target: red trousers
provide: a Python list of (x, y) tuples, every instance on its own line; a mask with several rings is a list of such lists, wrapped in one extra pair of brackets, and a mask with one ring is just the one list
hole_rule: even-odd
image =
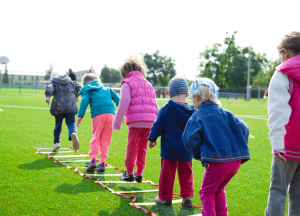
[(125, 162), (125, 166), (127, 169), (127, 173), (132, 174), (136, 163), (137, 168), (136, 173), (138, 175), (142, 175), (143, 170), (145, 166), (146, 157), (147, 149), (147, 144), (148, 142), (147, 137), (149, 136), (150, 130), (149, 128), (129, 128), (128, 137), (128, 141), (126, 151)]
[(194, 197), (193, 175), (192, 166), (192, 161), (186, 162), (174, 161), (161, 158), (161, 169), (159, 181), (159, 198), (162, 200), (173, 200), (174, 183), (176, 171), (177, 168), (180, 188), (180, 197)]

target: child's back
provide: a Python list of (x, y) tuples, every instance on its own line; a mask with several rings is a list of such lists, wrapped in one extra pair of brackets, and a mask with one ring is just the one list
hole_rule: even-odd
[(196, 110), (193, 105), (189, 104), (182, 103), (178, 103), (172, 100), (169, 100), (168, 103), (163, 106), (160, 110), (158, 114), (157, 120), (154, 122), (153, 127), (150, 134), (148, 138), (149, 141), (154, 142), (156, 141), (157, 137), (161, 136), (161, 157), (169, 160), (184, 161), (192, 161), (192, 154), (188, 153), (188, 152), (183, 143), (182, 139), (182, 135), (184, 131), (186, 124), (191, 116)]
[(159, 182), (159, 195), (155, 199), (155, 203), (167, 206), (172, 205), (175, 175), (177, 169), (180, 187), (180, 196), (183, 198), (182, 205), (186, 207), (192, 207), (192, 201), (191, 199), (194, 195), (192, 166), (192, 154), (186, 149), (182, 140), (182, 135), (189, 119), (196, 110), (192, 105), (185, 103), (189, 91), (188, 84), (183, 78), (172, 78), (169, 83), (170, 94), (171, 100), (159, 110), (157, 118), (153, 125), (148, 139), (150, 148), (155, 147), (157, 138), (161, 135), (161, 168)]

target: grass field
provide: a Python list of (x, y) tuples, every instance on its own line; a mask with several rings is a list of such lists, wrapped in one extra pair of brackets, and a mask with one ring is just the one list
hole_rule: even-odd
[[(35, 147), (51, 148), (53, 140), (54, 117), (49, 114), (49, 105), (45, 103), (45, 99), (43, 90), (38, 90), (37, 94), (30, 92), (21, 94), (2, 91), (0, 95), (0, 109), (4, 109), (0, 114), (0, 138), (1, 154), (0, 184), (1, 188), (0, 197), (0, 209), (1, 215), (83, 215), (87, 214), (96, 215), (146, 215), (140, 210), (128, 204), (131, 200), (113, 194), (90, 179), (85, 178), (61, 165), (53, 162), (51, 158), (36, 153)], [(248, 215), (263, 215), (267, 202), (270, 175), (271, 157), (271, 147), (268, 139), (267, 116), (267, 102), (254, 100), (247, 102), (240, 100), (237, 105), (222, 100), (223, 107), (229, 109), (235, 114), (240, 115), (250, 128), (250, 134), (254, 135), (256, 139), (249, 139), (249, 146), (252, 159), (243, 165), (237, 174), (226, 187), (229, 215), (243, 216)], [(124, 161), (128, 128), (124, 124), (119, 132), (115, 129), (110, 147), (107, 163), (124, 169)], [(158, 144), (154, 149), (148, 149), (146, 165), (143, 177), (158, 183), (160, 168), (160, 148)], [(202, 210), (182, 208), (180, 204), (173, 204), (173, 207), (151, 206), (144, 207), (149, 211), (153, 211), (156, 215), (187, 215), (200, 214)], [(78, 130), (78, 136), (80, 140), (80, 153), (88, 154), (92, 128), (90, 114), (87, 113)], [(195, 197), (193, 199), (193, 205), (201, 206), (198, 190), (200, 189), (204, 170), (199, 161), (193, 160)], [(158, 189), (150, 184), (108, 184), (106, 185), (116, 191), (151, 189)], [(142, 193), (140, 194), (128, 194), (128, 196), (136, 196), (138, 202), (153, 202), (158, 193)], [(65, 148), (71, 146), (71, 142), (67, 140), (67, 128), (64, 123), (62, 134), (61, 146)], [(179, 193), (178, 179), (176, 177), (174, 193)], [(115, 177), (101, 177), (101, 180), (119, 180)], [(78, 166), (83, 167), (85, 163), (71, 163), (70, 166)], [(106, 173), (122, 173), (110, 168)], [(167, 101), (159, 101), (160, 107)], [(173, 199), (180, 199), (177, 195)]]

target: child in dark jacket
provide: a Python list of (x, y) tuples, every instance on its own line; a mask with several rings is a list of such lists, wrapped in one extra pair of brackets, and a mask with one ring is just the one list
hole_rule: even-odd
[[(90, 150), (89, 154), (91, 161), (88, 165), (86, 172), (93, 172), (96, 170), (101, 172), (105, 171), (105, 163), (108, 156), (109, 146), (111, 142), (113, 130), (112, 125), (114, 119), (115, 113), (115, 107), (112, 101), (113, 100), (118, 107), (119, 103), (119, 97), (113, 90), (108, 87), (103, 85), (97, 75), (91, 73), (87, 73), (82, 78), (84, 87), (81, 89), (80, 94), (82, 97), (78, 114), (77, 125), (78, 127), (84, 116), (86, 111), (87, 106), (90, 104), (91, 111), (90, 112), (92, 119), (92, 139), (90, 142)], [(100, 163), (96, 166), (96, 160), (100, 147)]]
[(225, 187), (240, 168), (240, 165), (250, 159), (250, 153), (247, 145), (249, 133), (249, 128), (239, 117), (234, 115), (228, 110), (221, 108), (218, 104), (217, 94), (219, 89), (213, 81), (208, 78), (197, 78), (192, 84), (190, 89), (191, 93), (191, 98), (194, 105), (199, 110), (192, 115), (186, 126), (183, 136), (183, 141), (189, 153), (193, 153), (194, 158), (201, 161), (203, 167), (206, 167), (203, 177), (201, 188), (199, 192), (202, 205), (202, 216), (228, 215), (227, 210)]
[(49, 105), (50, 101), (50, 98), (53, 94), (53, 99), (51, 104), (50, 113), (55, 117), (54, 138), (53, 151), (59, 150), (60, 146), (60, 138), (62, 127), (63, 118), (65, 119), (69, 132), (69, 137), (68, 135), (69, 140), (72, 140), (74, 149), (77, 150), (79, 149), (79, 141), (77, 135), (77, 130), (75, 120), (75, 115), (78, 111), (78, 107), (76, 102), (76, 98), (80, 95), (78, 95), (81, 88), (81, 85), (76, 81), (73, 82), (67, 75), (59, 75), (58, 73), (52, 72), (50, 78), (51, 82), (47, 84), (45, 93), (46, 97), (46, 101)]
[(169, 91), (171, 99), (159, 110), (157, 118), (152, 127), (148, 138), (149, 142), (149, 147), (152, 148), (156, 145), (156, 141), (159, 136), (161, 136), (161, 169), (159, 181), (159, 195), (155, 199), (155, 203), (170, 207), (172, 204), (174, 184), (176, 170), (177, 168), (180, 187), (180, 196), (183, 197), (182, 206), (187, 207), (192, 207), (192, 201), (191, 199), (194, 195), (192, 166), (192, 153), (187, 152), (182, 140), (182, 135), (187, 122), (191, 116), (196, 110), (192, 104), (185, 103), (189, 90), (187, 81), (182, 78), (172, 78), (169, 83)]

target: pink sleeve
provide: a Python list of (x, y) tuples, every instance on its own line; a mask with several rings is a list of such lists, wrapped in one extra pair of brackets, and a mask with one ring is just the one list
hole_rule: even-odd
[(285, 150), (283, 149), (279, 149), (281, 150), (274, 150), (273, 149), (272, 154), (275, 155), (279, 153), (286, 154)]
[(124, 82), (121, 88), (121, 95), (118, 108), (113, 122), (113, 129), (118, 129), (118, 131), (121, 127), (121, 123), (123, 118), (125, 114), (128, 109), (130, 102), (131, 98), (130, 93), (130, 88), (128, 84)]

